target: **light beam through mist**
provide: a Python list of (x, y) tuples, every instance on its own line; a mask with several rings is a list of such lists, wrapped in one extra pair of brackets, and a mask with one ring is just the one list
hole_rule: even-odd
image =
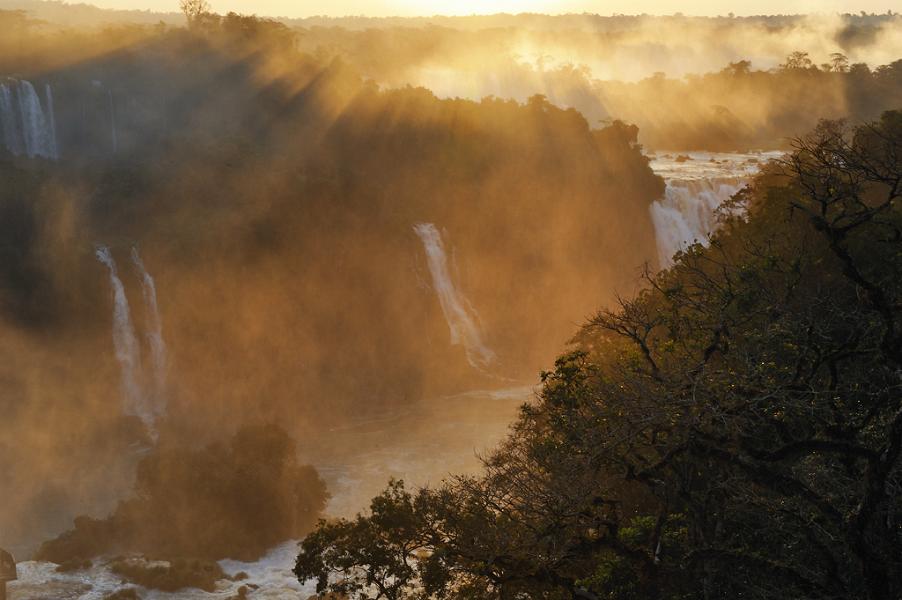
[(483, 368), (495, 361), (495, 353), (484, 343), (476, 312), (467, 300), (456, 287), (449, 273), (446, 254), (440, 233), (432, 223), (421, 223), (414, 226), (414, 230), (423, 244), (433, 284), (450, 331), (452, 344), (462, 344), (465, 349), (468, 362), (475, 368)]

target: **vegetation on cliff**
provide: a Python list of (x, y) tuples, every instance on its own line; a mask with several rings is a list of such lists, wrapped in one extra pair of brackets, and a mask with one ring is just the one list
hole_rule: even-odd
[(902, 112), (887, 112), (879, 121), (853, 128), (827, 121), (796, 144), (795, 152), (770, 167), (733, 201), (747, 210), (743, 218), (725, 210), (724, 225), (709, 247), (691, 246), (670, 270), (647, 276), (648, 288), (613, 311), (602, 311), (581, 330), (572, 349), (546, 374), (541, 395), (524, 409), (509, 439), (486, 460), (484, 476), (456, 478), (437, 488), (410, 492), (396, 481), (357, 519), (324, 522), (304, 540), (295, 571), (301, 580), (318, 580), (318, 589), (361, 598), (775, 598), (896, 598), (902, 590), (902, 464), (902, 285)]

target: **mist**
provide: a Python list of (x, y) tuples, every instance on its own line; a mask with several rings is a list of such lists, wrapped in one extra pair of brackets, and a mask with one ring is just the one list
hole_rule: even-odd
[[(506, 15), (458, 18), (269, 20), (230, 14), (148, 17), (28, 2), (27, 12), (0, 10), (0, 84), (9, 101), (0, 103), (0, 377), (0, 479), (3, 483), (0, 544), (19, 557), (60, 563), (122, 553), (165, 559), (258, 560), (278, 544), (304, 536), (320, 517), (353, 515), (385, 480), (378, 452), (417, 453), (435, 438), (462, 471), (480, 467), (475, 453), (499, 441), (523, 400), (587, 318), (644, 289), (641, 275), (671, 265), (671, 256), (717, 228), (717, 211), (772, 155), (680, 156), (667, 164), (677, 170), (685, 161), (720, 165), (716, 174), (664, 174), (652, 160), (667, 153), (776, 151), (823, 118), (869, 119), (902, 103), (902, 19), (897, 14), (727, 18)], [(193, 494), (192, 485), (211, 463), (223, 465), (208, 485), (232, 489), (268, 464), (277, 445), (279, 472), (255, 481), (261, 505), (238, 494)], [(225, 523), (251, 511), (254, 536), (194, 536), (205, 513)], [(442, 460), (421, 457), (405, 468), (426, 483), (450, 474)], [(692, 196), (683, 204), (703, 213), (661, 220), (663, 207), (680, 213), (674, 190)], [(372, 471), (356, 484), (341, 483), (350, 463)], [(718, 190), (709, 206), (698, 201), (701, 188)], [(180, 524), (153, 534), (153, 520)], [(303, 519), (292, 512), (303, 495)]]

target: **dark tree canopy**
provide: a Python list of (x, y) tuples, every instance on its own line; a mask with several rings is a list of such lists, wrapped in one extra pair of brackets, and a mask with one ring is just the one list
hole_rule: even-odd
[(722, 228), (708, 248), (692, 246), (669, 271), (647, 275), (647, 289), (615, 310), (598, 313), (576, 337), (574, 350), (559, 359), (535, 402), (526, 406), (510, 438), (487, 460), (482, 477), (458, 477), (436, 489), (408, 492), (397, 482), (373, 502), (371, 513), (353, 520), (324, 523), (304, 541), (295, 571), (301, 580), (317, 579), (320, 592), (348, 593), (353, 598), (832, 598), (888, 600), (902, 594), (902, 242), (902, 112), (887, 112), (879, 121), (854, 128), (830, 121), (796, 143), (795, 152), (766, 169), (724, 212)]

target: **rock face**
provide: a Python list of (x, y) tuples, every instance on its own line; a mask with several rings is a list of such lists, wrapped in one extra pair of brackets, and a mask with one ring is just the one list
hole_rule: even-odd
[(6, 585), (7, 581), (12, 581), (17, 579), (17, 573), (15, 560), (10, 553), (4, 550), (0, 549), (0, 600), (6, 600)]
[(10, 553), (4, 550), (0, 549), (0, 581), (5, 582), (15, 580), (17, 579), (16, 562)]

